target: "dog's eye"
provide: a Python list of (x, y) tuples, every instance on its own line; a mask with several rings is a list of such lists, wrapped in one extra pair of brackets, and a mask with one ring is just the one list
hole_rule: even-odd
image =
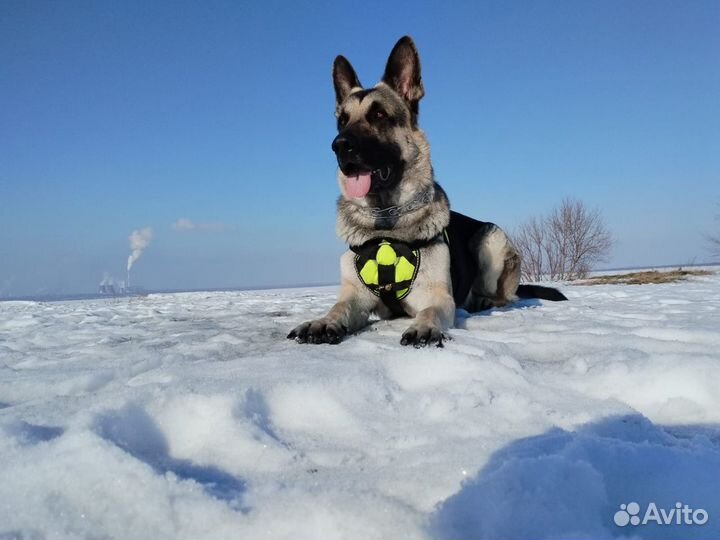
[(375, 103), (371, 107), (366, 116), (367, 121), (372, 124), (382, 124), (389, 119), (388, 113), (383, 109), (378, 105), (380, 104)]
[(338, 118), (338, 128), (341, 129), (347, 124), (348, 120), (348, 115), (349, 114), (342, 112)]

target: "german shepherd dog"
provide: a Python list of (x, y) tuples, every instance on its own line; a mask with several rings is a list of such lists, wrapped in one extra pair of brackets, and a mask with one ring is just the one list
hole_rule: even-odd
[(401, 344), (420, 347), (432, 344), (442, 346), (446, 330), (453, 325), (456, 306), (472, 312), (506, 305), (520, 298), (540, 298), (558, 301), (567, 299), (556, 289), (520, 284), (521, 260), (518, 252), (506, 234), (494, 224), (479, 221), (452, 211), (446, 194), (434, 178), (428, 142), (418, 126), (418, 104), (424, 93), (418, 52), (411, 38), (406, 35), (392, 48), (381, 83), (364, 90), (350, 62), (343, 56), (336, 56), (332, 74), (336, 98), (337, 135), (331, 144), (339, 166), (337, 178), (341, 194), (337, 204), (337, 235), (351, 247), (341, 257), (341, 285), (337, 301), (325, 317), (300, 324), (286, 336), (301, 343), (339, 343), (345, 336), (365, 327), (372, 312), (383, 318), (405, 315), (415, 318), (401, 337)]

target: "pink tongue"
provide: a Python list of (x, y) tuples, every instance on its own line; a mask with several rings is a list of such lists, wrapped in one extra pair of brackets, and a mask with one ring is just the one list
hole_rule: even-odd
[(357, 174), (359, 175), (346, 177), (345, 186), (349, 195), (354, 198), (361, 198), (367, 195), (371, 186), (371, 174), (369, 172)]

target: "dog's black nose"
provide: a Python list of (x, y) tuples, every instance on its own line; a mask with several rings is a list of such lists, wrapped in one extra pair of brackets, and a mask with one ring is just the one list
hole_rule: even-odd
[(333, 141), (331, 147), (334, 153), (336, 153), (337, 157), (343, 159), (347, 159), (355, 153), (355, 141), (349, 134), (339, 134)]

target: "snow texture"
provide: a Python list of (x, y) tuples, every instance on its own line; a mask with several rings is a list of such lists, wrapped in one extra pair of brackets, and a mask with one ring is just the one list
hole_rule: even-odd
[[(48, 303), (4, 302), (0, 310), (0, 539), (149, 538), (158, 539), (365, 539), (720, 538), (720, 276), (664, 285), (564, 287), (569, 303), (530, 301), (472, 316), (460, 310), (446, 348), (414, 349), (398, 345), (408, 320), (381, 321), (339, 345), (298, 345), (284, 337), (298, 322), (324, 314), (334, 299), (335, 288), (150, 295), (145, 298)], [(613, 516), (626, 502), (670, 508), (677, 502), (708, 511), (706, 525), (614, 525)]]

